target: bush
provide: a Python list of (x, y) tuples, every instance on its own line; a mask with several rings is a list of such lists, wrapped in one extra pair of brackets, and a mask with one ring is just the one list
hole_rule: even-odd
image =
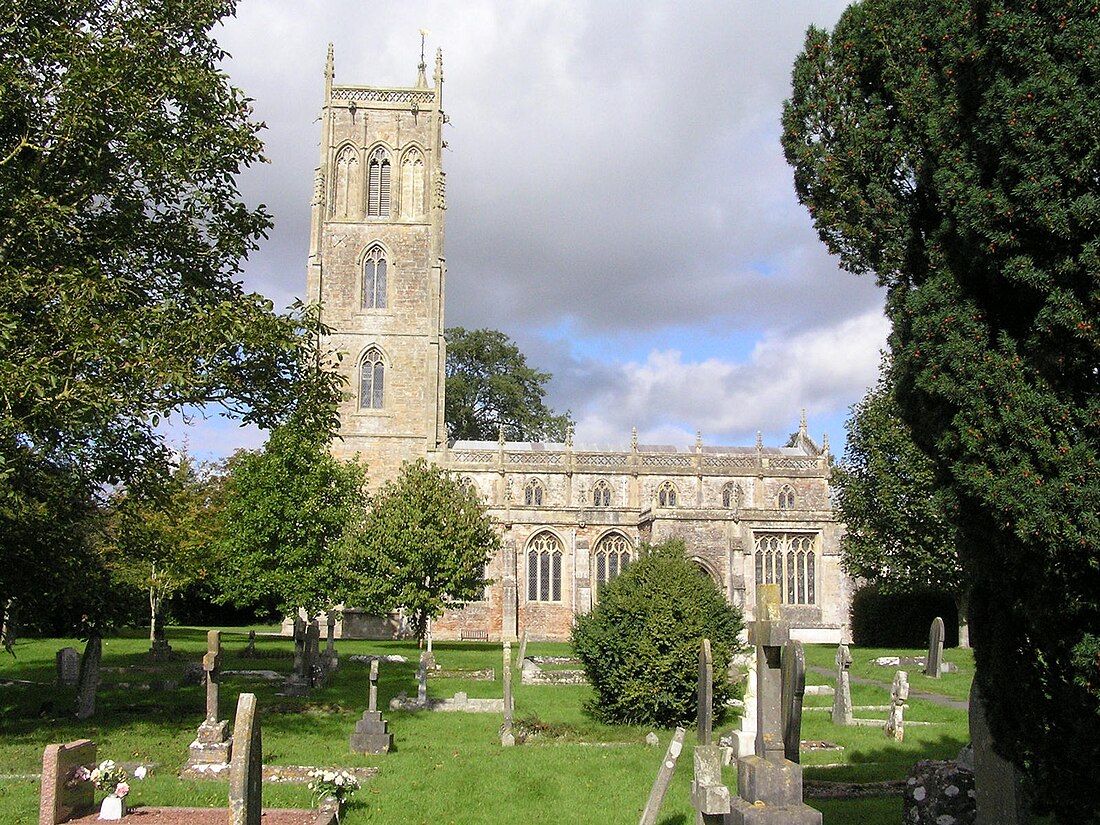
[(648, 549), (616, 579), (601, 588), (598, 603), (591, 613), (577, 617), (571, 641), (597, 697), (586, 709), (603, 722), (671, 727), (693, 721), (697, 715), (698, 661), (701, 639), (710, 638), (713, 656), (715, 722), (719, 720), (734, 689), (727, 676), (731, 655), (738, 650), (737, 635), (742, 627), (741, 613), (729, 604), (712, 580), (685, 558), (683, 541), (674, 540)]
[(936, 615), (943, 619), (945, 627), (945, 647), (958, 646), (958, 624), (957, 609), (952, 597), (941, 592), (927, 591), (908, 593), (882, 593), (875, 585), (868, 585), (858, 590), (853, 597), (851, 607), (851, 622), (853, 643), (860, 647), (887, 647), (919, 648), (927, 646), (930, 627)]

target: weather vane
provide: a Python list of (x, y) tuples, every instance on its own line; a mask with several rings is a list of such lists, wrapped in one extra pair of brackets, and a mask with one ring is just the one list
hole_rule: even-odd
[(424, 57), (425, 43), (426, 36), (430, 34), (429, 30), (422, 28), (418, 30), (421, 37), (421, 46), (420, 67), (421, 69), (425, 68), (425, 61)]

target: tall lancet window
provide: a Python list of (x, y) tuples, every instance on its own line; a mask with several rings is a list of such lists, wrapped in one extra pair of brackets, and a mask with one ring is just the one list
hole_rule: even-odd
[(368, 202), (367, 214), (371, 217), (388, 217), (390, 213), (390, 181), (391, 173), (389, 155), (383, 147), (377, 147), (371, 154), (368, 166), (369, 173)]
[(384, 363), (381, 351), (375, 347), (370, 347), (363, 356), (360, 367), (359, 409), (382, 409), (384, 398)]
[(336, 160), (334, 180), (335, 186), (335, 201), (334, 208), (336, 216), (344, 218), (353, 217), (361, 214), (361, 198), (359, 178), (359, 155), (353, 146), (347, 145), (339, 153)]
[(420, 218), (424, 213), (424, 163), (422, 155), (419, 150), (411, 149), (403, 158), (401, 172), (401, 209), (402, 217), (409, 219)]
[(377, 245), (369, 249), (364, 259), (363, 266), (362, 305), (363, 309), (381, 309), (387, 307), (387, 262), (384, 251)]

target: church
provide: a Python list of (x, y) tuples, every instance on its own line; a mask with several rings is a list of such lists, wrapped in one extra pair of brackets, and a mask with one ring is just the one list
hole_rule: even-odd
[[(396, 475), (403, 462), (423, 458), (449, 469), (476, 490), (501, 535), (502, 551), (490, 561), (483, 598), (434, 622), (433, 638), (447, 640), (568, 639), (574, 616), (589, 611), (605, 585), (634, 560), (643, 544), (683, 539), (688, 557), (751, 620), (757, 583), (778, 584), (792, 636), (811, 643), (846, 640), (851, 586), (840, 565), (841, 524), (836, 521), (830, 495), (831, 459), (827, 442), (820, 445), (809, 436), (804, 416), (788, 446), (723, 446), (706, 444), (700, 436), (690, 448), (642, 443), (630, 432), (615, 449), (565, 443), (448, 442), (444, 413), (446, 344), (444, 338), (446, 270), (444, 236), (447, 196), (442, 159), (444, 114), (442, 55), (437, 52), (431, 84), (422, 57), (414, 86), (399, 88), (335, 84), (332, 48), (326, 61), (319, 164), (315, 177), (307, 281), (307, 300), (322, 307), (321, 320), (332, 330), (327, 344), (338, 353), (351, 391), (340, 409), (341, 435), (333, 451), (343, 459), (359, 455), (368, 463), (372, 487)], [(344, 636), (385, 636), (401, 631), (394, 618), (380, 619), (346, 609), (341, 629)]]

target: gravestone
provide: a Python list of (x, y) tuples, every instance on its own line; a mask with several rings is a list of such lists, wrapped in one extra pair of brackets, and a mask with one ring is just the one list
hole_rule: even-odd
[(74, 687), (79, 683), (80, 655), (77, 650), (71, 647), (66, 647), (59, 650), (56, 655), (56, 683), (58, 687)]
[(303, 669), (310, 688), (323, 686), (327, 676), (320, 665), (320, 632), (317, 620), (311, 620), (307, 626), (304, 648), (304, 658)]
[(292, 670), (284, 682), (283, 691), (287, 696), (308, 696), (311, 684), (311, 670), (307, 669), (306, 658), (306, 642), (307, 630), (306, 623), (300, 616), (296, 616), (293, 625), (294, 655), (293, 659)]
[(508, 748), (516, 743), (512, 729), (513, 724), (512, 691), (512, 676), (511, 645), (506, 640), (503, 644), (503, 689), (504, 721), (501, 732), (501, 745)]
[(904, 740), (904, 707), (909, 695), (909, 687), (907, 673), (899, 669), (895, 675), (891, 690), (891, 703), (889, 715), (884, 728), (887, 736), (899, 742)]
[(246, 647), (240, 654), (242, 658), (255, 658), (258, 656), (255, 645), (256, 639), (256, 630), (250, 630)]
[(321, 666), (326, 676), (336, 671), (339, 667), (339, 657), (334, 645), (336, 619), (336, 615), (335, 611), (331, 610), (326, 613), (326, 646), (320, 657)]
[(669, 786), (676, 765), (683, 748), (683, 744), (686, 732), (684, 728), (677, 727), (664, 756), (657, 776), (652, 787), (640, 820), (639, 825), (655, 825), (665, 795)]
[(429, 654), (426, 653), (421, 656), (419, 666), (417, 672), (418, 692), (417, 697), (417, 705), (424, 707), (428, 705), (427, 688), (427, 672), (429, 660)]
[(713, 661), (710, 640), (703, 638), (700, 647), (697, 698), (697, 745), (711, 745), (713, 716)]
[(79, 774), (81, 767), (91, 771), (96, 765), (96, 745), (92, 740), (83, 739), (66, 744), (50, 744), (44, 749), (42, 766), (40, 800), (39, 825), (58, 825), (93, 809), (95, 789), (91, 782), (80, 779)]
[(196, 771), (200, 772), (229, 764), (232, 744), (229, 738), (228, 720), (219, 720), (219, 693), (221, 677), (221, 654), (220, 631), (211, 629), (208, 633), (208, 649), (202, 660), (202, 665), (206, 688), (206, 713), (204, 721), (199, 726), (196, 738), (189, 747), (189, 756), (184, 770), (188, 772)]
[(835, 725), (846, 726), (853, 726), (853, 712), (850, 687), (850, 675), (849, 670), (852, 663), (852, 657), (847, 645), (841, 644), (837, 649), (835, 656), (836, 674), (836, 684), (833, 697), (832, 720)]
[(262, 739), (255, 694), (243, 693), (239, 695), (234, 726), (233, 744), (229, 786), (229, 797), (230, 825), (261, 825), (262, 809)]
[[(756, 619), (750, 629), (750, 641), (755, 645), (757, 665), (757, 737), (755, 754), (738, 759), (738, 797), (731, 799), (731, 808), (724, 821), (733, 825), (771, 825), (778, 822), (787, 825), (821, 825), (822, 814), (802, 802), (802, 766), (785, 757), (782, 668), (783, 647), (790, 643), (789, 626), (780, 613), (780, 594), (778, 585), (758, 584), (757, 589)], [(793, 696), (798, 668), (794, 663), (787, 665), (793, 681), (789, 690)]]
[(942, 674), (943, 651), (944, 647), (944, 623), (941, 617), (935, 617), (930, 627), (928, 653), (926, 658), (925, 674), (936, 678), (941, 678)]
[(80, 661), (77, 696), (76, 717), (82, 720), (92, 717), (95, 713), (96, 697), (100, 674), (100, 666), (102, 654), (102, 639), (98, 636), (92, 636), (88, 641), (85, 648), (85, 652)]
[(520, 636), (520, 640), (518, 653), (516, 663), (517, 668), (521, 668), (526, 658), (527, 636), (526, 630), (523, 630)]
[(1021, 775), (1011, 763), (1001, 757), (994, 751), (992, 737), (987, 724), (985, 706), (976, 680), (972, 683), (969, 702), (969, 723), (974, 762), (975, 784), (977, 803), (977, 825), (1026, 825), (1031, 819), (1027, 802), (1022, 791)]
[(804, 650), (800, 641), (793, 640), (784, 646), (781, 658), (783, 736), (785, 758), (793, 762), (800, 764), (801, 726), (805, 688), (805, 674), (806, 670)]
[(388, 753), (393, 750), (393, 734), (388, 731), (388, 722), (383, 719), (377, 708), (377, 685), (379, 668), (378, 659), (371, 661), (369, 697), (368, 709), (356, 724), (356, 729), (350, 739), (350, 748), (353, 753), (370, 754)]

